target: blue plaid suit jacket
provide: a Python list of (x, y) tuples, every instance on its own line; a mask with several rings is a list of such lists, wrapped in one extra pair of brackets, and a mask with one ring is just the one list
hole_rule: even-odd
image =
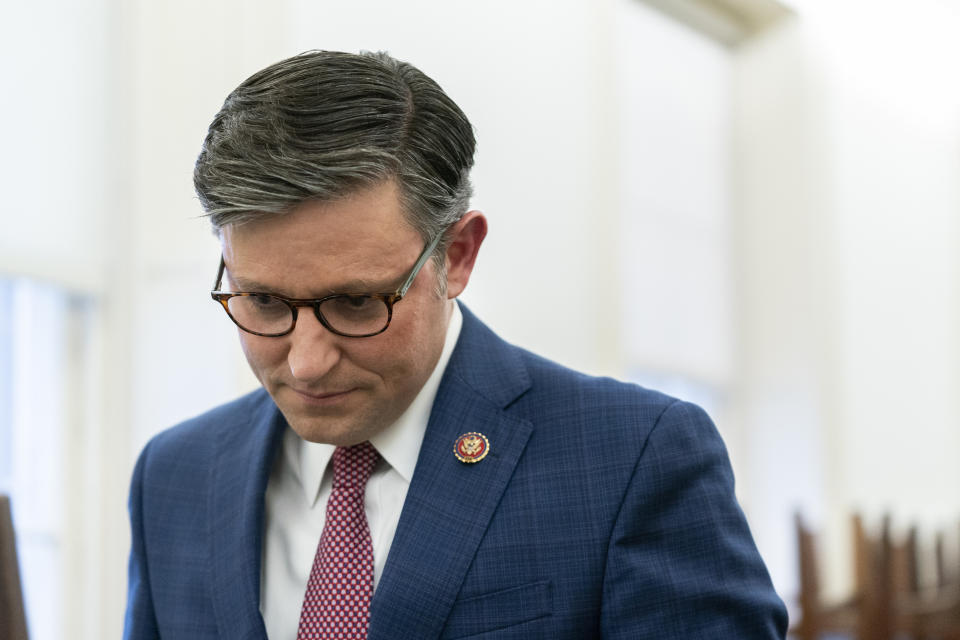
[[(464, 327), (440, 386), (397, 531), (372, 604), (369, 639), (521, 639), (654, 638), (746, 640), (785, 637), (786, 612), (774, 590), (734, 495), (733, 477), (723, 443), (707, 415), (698, 407), (636, 386), (578, 374), (503, 342), (463, 307)], [(286, 424), (269, 396), (262, 389), (159, 434), (143, 450), (134, 472), (129, 503), (132, 531), (125, 638), (266, 639), (258, 606), (265, 487)], [(452, 453), (457, 436), (470, 431), (485, 433), (491, 443), (489, 456), (478, 464), (461, 464)]]

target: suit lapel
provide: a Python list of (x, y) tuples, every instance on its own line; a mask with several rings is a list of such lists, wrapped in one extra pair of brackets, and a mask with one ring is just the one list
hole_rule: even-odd
[(265, 490), (272, 463), (282, 437), (284, 421), (267, 393), (261, 390), (250, 413), (245, 418), (218, 425), (221, 432), (220, 446), (215, 456), (211, 480), (209, 532), (211, 565), (211, 593), (220, 637), (234, 639), (266, 639), (266, 632), (259, 610), (260, 571)]
[[(501, 341), (463, 307), (464, 323), (461, 335), (441, 382), (412, 480), (382, 578), (376, 590), (372, 606), (369, 639), (438, 637), (477, 549), (533, 429), (530, 423), (507, 414), (503, 409), (530, 387), (528, 376), (514, 349)], [(487, 436), (491, 445), (487, 457), (474, 464), (461, 463), (453, 454), (454, 442), (465, 432), (479, 432)]]

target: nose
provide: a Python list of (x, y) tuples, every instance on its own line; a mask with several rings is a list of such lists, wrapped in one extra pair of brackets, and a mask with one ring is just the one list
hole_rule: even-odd
[(339, 338), (324, 327), (309, 308), (303, 308), (298, 311), (295, 327), (288, 337), (290, 345), (287, 358), (290, 370), (294, 378), (308, 384), (318, 381), (334, 368), (341, 356)]

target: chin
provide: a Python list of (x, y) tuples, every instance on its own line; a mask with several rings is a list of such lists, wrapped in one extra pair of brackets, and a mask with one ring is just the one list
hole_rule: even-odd
[(349, 446), (361, 443), (367, 440), (380, 430), (376, 426), (366, 425), (359, 425), (351, 420), (322, 420), (315, 418), (292, 418), (288, 417), (287, 422), (295, 432), (304, 440), (311, 442), (329, 444), (336, 446)]

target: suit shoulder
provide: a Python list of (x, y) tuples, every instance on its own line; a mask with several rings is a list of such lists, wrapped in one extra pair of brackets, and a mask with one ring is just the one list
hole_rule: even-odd
[(661, 392), (643, 387), (635, 383), (622, 381), (609, 377), (589, 375), (566, 367), (541, 356), (519, 349), (531, 379), (531, 392), (538, 400), (576, 404), (581, 412), (593, 409), (623, 406), (632, 410), (652, 411), (658, 415), (674, 404), (682, 401)]
[(686, 432), (711, 439), (716, 436), (716, 427), (704, 410), (697, 405), (639, 385), (606, 377), (591, 376), (568, 368), (537, 355), (520, 350), (530, 378), (530, 389), (510, 407), (531, 420), (543, 436), (560, 439), (572, 438), (609, 451), (617, 450), (619, 455), (635, 456), (644, 450), (652, 434), (656, 431), (669, 440), (686, 440)]
[(559, 437), (576, 436), (578, 430), (584, 434), (608, 433), (615, 442), (619, 433), (635, 441), (642, 441), (663, 416), (671, 421), (685, 413), (695, 422), (710, 422), (704, 412), (696, 406), (639, 385), (610, 378), (592, 376), (571, 369), (505, 341), (481, 322), (465, 307), (461, 305), (464, 321), (459, 340), (446, 372), (449, 377), (456, 377), (495, 405), (550, 431)]

